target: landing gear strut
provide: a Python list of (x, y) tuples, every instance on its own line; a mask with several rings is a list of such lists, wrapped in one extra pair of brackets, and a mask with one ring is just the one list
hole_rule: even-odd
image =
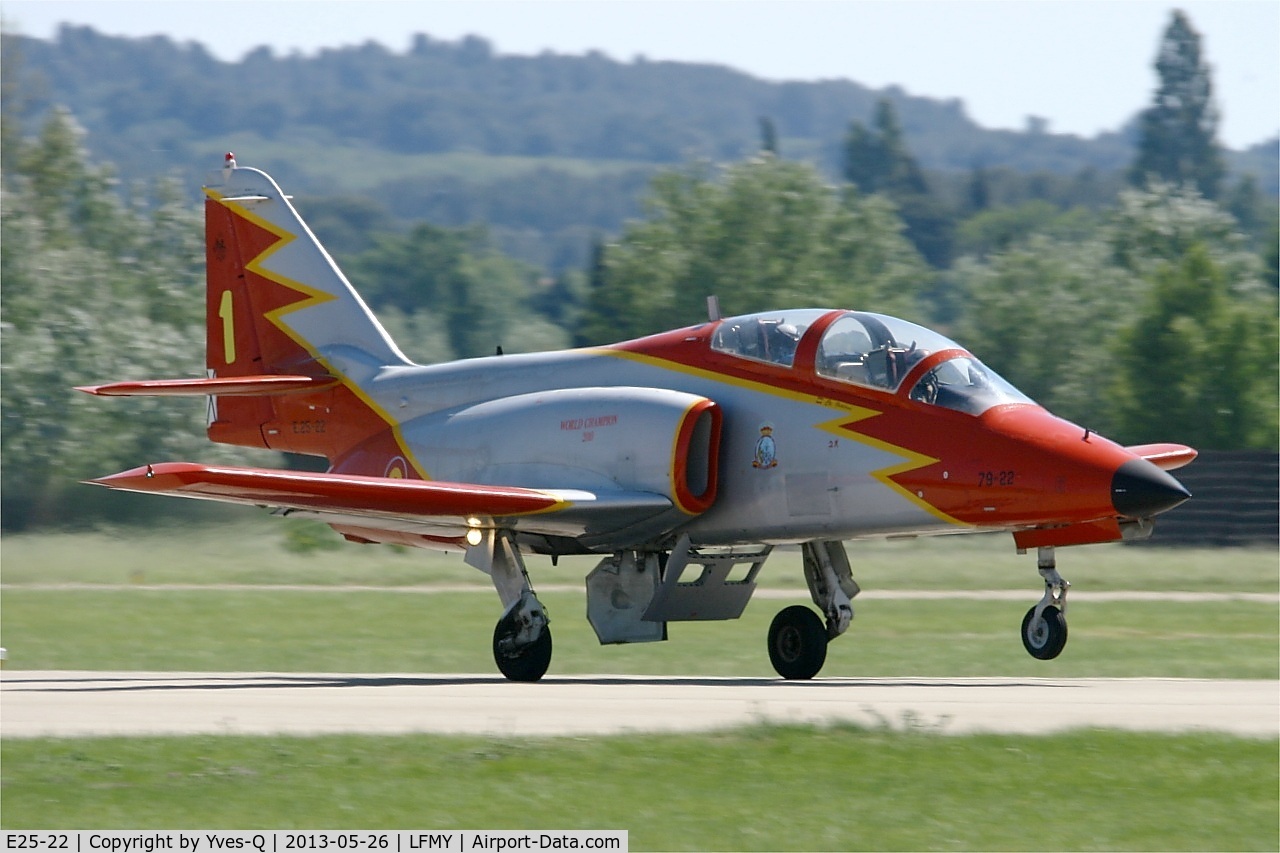
[(495, 627), (493, 642), (494, 659), (499, 671), (509, 680), (530, 682), (539, 680), (548, 669), (552, 654), (552, 642), (546, 610), (534, 593), (519, 550), (508, 531), (488, 530), (480, 543), (471, 547), (464, 558), (467, 563), (489, 574), (503, 604), (504, 613)]
[(1045, 593), (1041, 600), (1028, 611), (1022, 622), (1021, 633), (1023, 644), (1029, 654), (1040, 660), (1054, 659), (1061, 653), (1067, 641), (1068, 633), (1066, 618), (1066, 599), (1070, 584), (1056, 571), (1056, 559), (1053, 547), (1040, 547), (1038, 551), (1038, 570), (1045, 583)]

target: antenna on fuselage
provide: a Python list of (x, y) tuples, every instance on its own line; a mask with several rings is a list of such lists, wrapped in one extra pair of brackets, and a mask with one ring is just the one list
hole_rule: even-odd
[(710, 295), (707, 298), (708, 321), (715, 322), (722, 319), (717, 295)]

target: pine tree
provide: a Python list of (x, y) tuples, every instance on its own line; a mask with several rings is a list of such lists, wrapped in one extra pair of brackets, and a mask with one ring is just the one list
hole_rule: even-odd
[(947, 203), (931, 193), (922, 171), (909, 149), (892, 103), (882, 99), (877, 106), (872, 131), (855, 121), (851, 125), (845, 139), (844, 176), (863, 193), (885, 195), (895, 203), (906, 226), (906, 235), (930, 264), (941, 269), (950, 264), (954, 229), (954, 214)]
[(1175, 10), (1161, 41), (1155, 65), (1159, 80), (1152, 105), (1141, 114), (1138, 155), (1130, 170), (1130, 182), (1144, 187), (1153, 177), (1176, 185), (1191, 184), (1206, 198), (1218, 199), (1225, 170), (1220, 148), (1215, 138), (1219, 115), (1212, 99), (1212, 84), (1209, 68), (1202, 59), (1200, 37), (1181, 10)]
[(927, 192), (927, 187), (918, 164), (908, 148), (894, 108), (889, 100), (881, 100), (877, 106), (872, 132), (857, 122), (852, 123), (846, 137), (844, 170), (846, 179), (865, 193), (884, 192), (892, 197)]
[(775, 124), (772, 119), (766, 116), (759, 117), (759, 124), (761, 136), (761, 151), (776, 156), (779, 154), (778, 138)]

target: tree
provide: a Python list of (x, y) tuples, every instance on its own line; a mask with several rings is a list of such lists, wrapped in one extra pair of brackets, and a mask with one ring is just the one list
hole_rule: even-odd
[[(0, 209), (0, 273), (6, 290), (0, 308), (4, 339), (0, 365), (5, 380), (0, 385), (0, 476), (3, 501), (0, 522), (7, 529), (40, 524), (77, 522), (103, 510), (93, 504), (97, 493), (77, 482), (156, 458), (243, 459), (251, 453), (209, 445), (204, 436), (204, 403), (142, 398), (114, 401), (109, 407), (73, 390), (73, 386), (118, 379), (203, 375), (203, 246), (197, 214), (167, 186), (154, 187), (146, 201), (130, 208), (117, 196), (108, 170), (90, 165), (81, 146), (78, 127), (68, 112), (56, 111), (49, 115), (38, 139), (24, 144), (17, 170), (5, 174)], [(130, 503), (113, 501), (105, 512), (129, 512)]]
[(761, 144), (760, 151), (777, 156), (779, 153), (778, 140), (776, 128), (772, 119), (766, 116), (759, 117), (759, 123), (761, 138)]
[(1039, 233), (1028, 235), (983, 260), (965, 258), (954, 269), (963, 294), (963, 313), (955, 332), (960, 342), (1034, 400), (1061, 416), (1109, 435), (1120, 424), (1108, 402), (1098, 392), (1107, 386), (1114, 371), (1111, 348), (1118, 334), (1131, 322), (1131, 304), (1141, 291), (1140, 281), (1115, 264), (1108, 244), (1096, 235), (1081, 240), (1056, 238)]
[(864, 193), (881, 193), (894, 201), (906, 226), (906, 235), (931, 265), (941, 268), (950, 264), (954, 225), (954, 213), (947, 204), (932, 194), (916, 160), (908, 148), (892, 102), (883, 99), (877, 105), (873, 131), (856, 122), (852, 122), (845, 139), (844, 177)]
[(717, 294), (725, 313), (744, 313), (788, 306), (845, 306), (915, 314), (914, 297), (932, 276), (901, 233), (902, 225), (885, 199), (826, 186), (812, 166), (765, 156), (730, 165), (717, 177), (706, 164), (658, 174), (647, 199), (648, 219), (630, 225), (620, 239), (606, 247), (603, 268), (595, 272), (581, 331), (584, 343), (603, 343), (647, 334), (705, 318), (705, 297)]
[[(22, 116), (27, 107), (28, 93), (19, 85), (22, 75), (22, 46), (20, 40), (5, 32), (0, 32), (0, 172), (9, 172), (14, 168), (23, 146), (22, 133)], [(0, 27), (6, 22), (0, 20)]]
[(1067, 242), (1091, 238), (1096, 234), (1099, 216), (1079, 207), (1064, 210), (1047, 201), (1032, 200), (1014, 205), (1001, 205), (972, 215), (958, 225), (955, 240), (957, 250), (962, 254), (979, 257), (985, 257), (1015, 248), (1036, 234), (1062, 242)]
[(1245, 447), (1274, 447), (1277, 439), (1277, 337), (1280, 332), (1274, 299), (1232, 300), (1226, 274), (1202, 244), (1192, 245), (1177, 264), (1163, 264), (1156, 270), (1143, 313), (1119, 343), (1117, 389), (1124, 421), (1121, 437), (1134, 441), (1149, 441), (1161, 436), (1205, 449), (1229, 449)]
[(1240, 231), (1239, 223), (1227, 212), (1201, 195), (1194, 187), (1155, 181), (1144, 191), (1131, 189), (1122, 192), (1108, 216), (1107, 238), (1112, 247), (1116, 263), (1136, 274), (1150, 278), (1156, 267), (1163, 263), (1179, 263), (1193, 246), (1201, 246), (1224, 270), (1233, 290), (1250, 289), (1257, 285), (1259, 257), (1249, 248), (1247, 237)]
[(552, 349), (567, 346), (568, 336), (549, 321), (535, 315), (531, 305), (537, 282), (536, 270), (493, 249), (483, 228), (444, 229), (421, 222), (407, 234), (379, 234), (373, 247), (353, 257), (348, 266), (359, 289), (409, 357), (423, 361), (491, 355), (500, 344), (506, 352)]
[(1212, 98), (1212, 85), (1209, 68), (1202, 59), (1200, 37), (1182, 11), (1175, 10), (1161, 40), (1155, 64), (1159, 80), (1152, 105), (1140, 115), (1138, 154), (1129, 172), (1130, 182), (1143, 187), (1153, 178), (1178, 185), (1191, 184), (1206, 198), (1217, 200), (1225, 172), (1221, 150), (1215, 138), (1219, 115)]
[(972, 213), (979, 213), (988, 209), (991, 205), (991, 193), (990, 180), (985, 169), (975, 165), (971, 170), (969, 182), (966, 188), (967, 204), (968, 211)]
[(877, 106), (874, 121), (874, 133), (857, 122), (851, 122), (845, 141), (844, 177), (866, 194), (882, 192), (896, 198), (926, 192), (927, 186), (919, 166), (908, 148), (892, 102), (882, 99)]
[(1262, 262), (1230, 216), (1190, 187), (1157, 182), (1149, 191), (1128, 190), (1101, 220), (1079, 213), (1057, 214), (1045, 203), (983, 213), (966, 223), (965, 238), (975, 254), (962, 260), (953, 270), (964, 298), (956, 337), (1034, 399), (1061, 415), (1130, 444), (1173, 439), (1206, 448), (1274, 447), (1276, 441), (1277, 307), (1275, 290), (1267, 286)]

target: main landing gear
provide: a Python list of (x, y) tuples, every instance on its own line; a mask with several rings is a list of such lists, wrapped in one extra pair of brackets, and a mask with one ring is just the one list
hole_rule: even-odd
[(526, 589), (514, 606), (508, 609), (495, 626), (493, 641), (493, 656), (500, 672), (509, 680), (530, 682), (539, 680), (548, 669), (553, 652), (552, 639), (545, 610), (534, 595), (532, 589)]
[(825, 663), (828, 642), (846, 631), (853, 617), (851, 599), (861, 591), (851, 576), (851, 570), (842, 543), (835, 541), (806, 542), (802, 547), (805, 576), (814, 602), (826, 616), (825, 626), (819, 616), (803, 605), (793, 605), (779, 612), (771, 624), (768, 635), (768, 650), (771, 663), (779, 675), (788, 680), (805, 680), (813, 678)]
[(1058, 657), (1067, 643), (1066, 599), (1070, 584), (1056, 571), (1056, 559), (1053, 547), (1039, 547), (1038, 552), (1038, 570), (1045, 583), (1045, 593), (1041, 600), (1029, 610), (1023, 620), (1021, 630), (1022, 642), (1028, 653), (1039, 660), (1048, 660)]
[(480, 544), (469, 549), (465, 558), (467, 563), (489, 574), (502, 602), (504, 613), (495, 627), (493, 642), (493, 655), (498, 669), (508, 680), (530, 682), (539, 680), (548, 669), (552, 654), (552, 640), (546, 610), (534, 593), (519, 550), (507, 531), (488, 530)]

